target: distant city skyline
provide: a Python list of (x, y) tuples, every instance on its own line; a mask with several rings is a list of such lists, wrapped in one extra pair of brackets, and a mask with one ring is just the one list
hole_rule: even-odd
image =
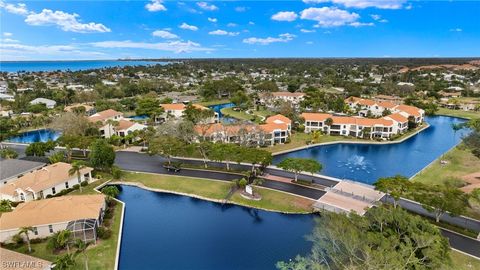
[(480, 57), (480, 29), (479, 25), (480, 1), (346, 0), (262, 1), (187, 1), (183, 2), (154, 0), (146, 1), (0, 1), (1, 28), (0, 37), (0, 61), (30, 60), (82, 60), (132, 58), (215, 58), (300, 57)]

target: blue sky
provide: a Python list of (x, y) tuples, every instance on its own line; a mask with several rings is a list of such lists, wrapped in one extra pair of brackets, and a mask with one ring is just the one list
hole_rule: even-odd
[(0, 60), (111, 59), (128, 57), (132, 58), (247, 57), (447, 57), (480, 56), (480, 1), (342, 0), (266, 1), (159, 1), (0, 1)]

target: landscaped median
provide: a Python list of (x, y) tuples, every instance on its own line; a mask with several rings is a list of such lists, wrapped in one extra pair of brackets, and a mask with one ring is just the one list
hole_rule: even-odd
[[(231, 185), (229, 182), (219, 181), (200, 178), (154, 174), (142, 173), (126, 173), (124, 177), (117, 183), (127, 183), (125, 184), (135, 183), (153, 190), (175, 193), (219, 202), (223, 201), (229, 192)], [(261, 195), (262, 200), (258, 201), (250, 200), (244, 198), (236, 193), (226, 202), (254, 208), (287, 213), (311, 213), (313, 210), (312, 205), (314, 201), (309, 199), (293, 195), (278, 191), (271, 190), (267, 188), (255, 187), (255, 190)]]

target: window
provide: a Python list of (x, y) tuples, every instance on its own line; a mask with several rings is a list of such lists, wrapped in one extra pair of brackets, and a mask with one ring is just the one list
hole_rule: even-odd
[(79, 178), (78, 181), (79, 184), (81, 184), (81, 178)]
[(48, 225), (49, 231), (51, 233), (53, 233), (53, 226), (52, 225)]
[(37, 227), (32, 227), (34, 235), (38, 235), (38, 232)]
[(51, 192), (52, 190), (52, 194), (56, 194), (56, 190), (55, 187), (52, 187)]
[(20, 193), (20, 197), (21, 201), (25, 201), (25, 197), (23, 193)]
[(67, 182), (65, 182), (65, 188), (68, 189), (69, 187), (69, 183)]

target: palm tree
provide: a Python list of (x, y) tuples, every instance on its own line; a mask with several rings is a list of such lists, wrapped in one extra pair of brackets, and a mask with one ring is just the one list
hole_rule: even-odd
[(29, 236), (29, 232), (34, 232), (34, 228), (30, 226), (26, 227), (21, 227), (18, 233), (18, 235), (20, 235), (24, 234), (26, 239), (29, 253), (31, 253), (32, 252), (30, 240)]
[(69, 245), (70, 239), (72, 232), (68, 230), (61, 230), (63, 231), (59, 231), (55, 236), (55, 240), (57, 243), (59, 247), (66, 247), (68, 255), (69, 253), (70, 255), (70, 250)]
[(77, 176), (78, 181), (80, 190), (80, 193), (82, 193), (81, 176), (81, 169), (82, 171), (86, 167), (83, 162), (77, 161), (75, 161), (71, 164), (72, 166), (68, 172), (70, 176), (71, 176), (76, 174)]
[(76, 239), (74, 246), (77, 248), (76, 253), (77, 254), (78, 254), (82, 253), (84, 257), (84, 261), (85, 269), (88, 270), (88, 257), (86, 251), (86, 250), (91, 243), (92, 242), (85, 242), (80, 239)]

